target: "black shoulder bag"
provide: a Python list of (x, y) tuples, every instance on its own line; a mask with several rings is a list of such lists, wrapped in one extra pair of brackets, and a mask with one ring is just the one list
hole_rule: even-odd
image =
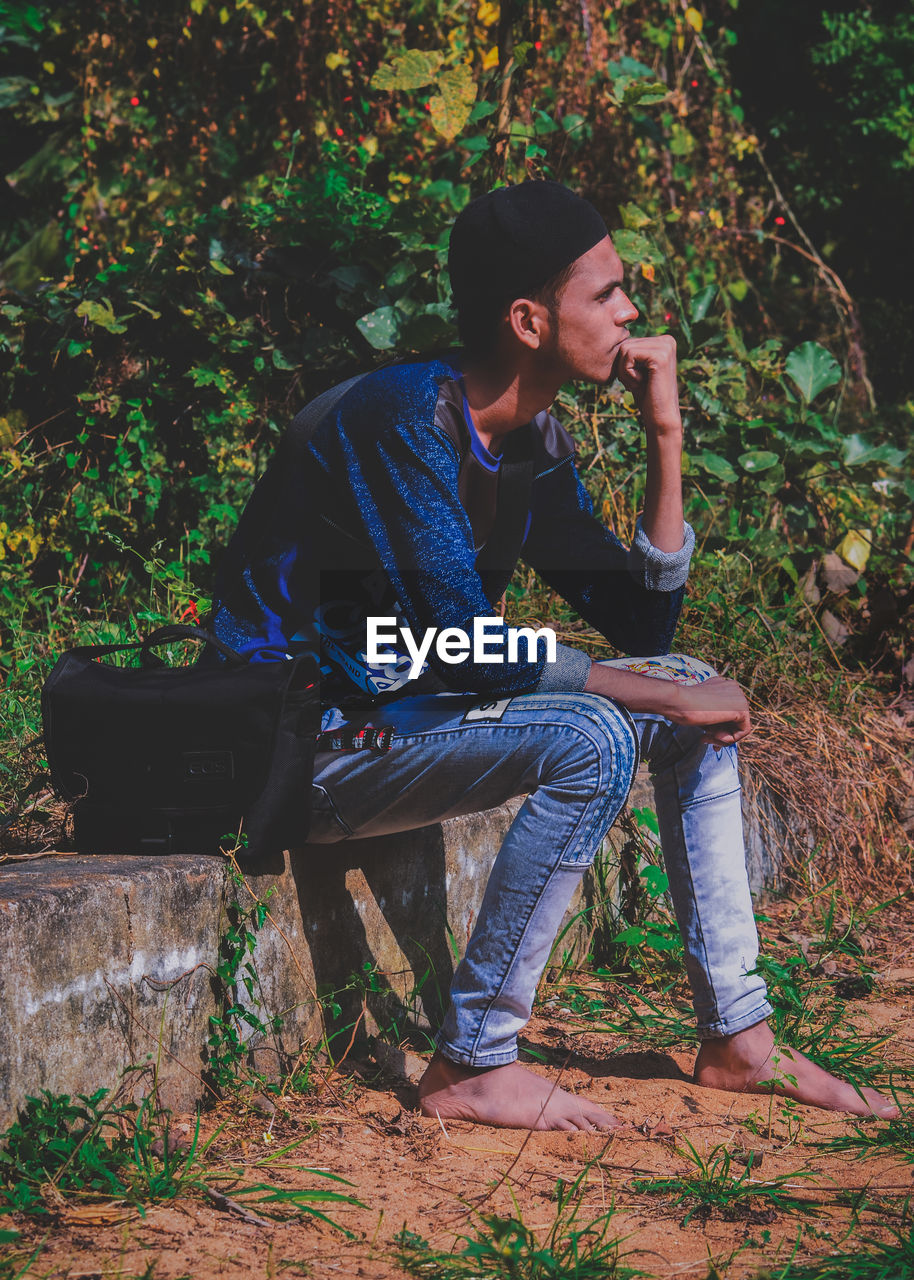
[[(89, 853), (216, 853), (232, 846), (239, 827), (247, 834), (250, 853), (259, 859), (303, 842), (308, 835), (313, 757), (320, 724), (319, 673), (315, 661), (307, 655), (283, 661), (250, 662), (203, 628), (171, 624), (158, 629), (139, 642), (77, 647), (61, 655), (41, 691), (44, 738), (53, 786), (73, 806), (77, 850)], [(181, 639), (208, 643), (222, 655), (223, 662), (170, 668), (152, 650)], [(130, 650), (139, 652), (140, 666), (124, 667), (103, 662), (105, 655)]]

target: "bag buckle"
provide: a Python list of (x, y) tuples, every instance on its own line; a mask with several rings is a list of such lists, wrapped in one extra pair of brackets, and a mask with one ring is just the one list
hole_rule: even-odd
[(382, 753), (390, 751), (394, 730), (391, 724), (377, 728), (368, 728), (356, 729), (344, 726), (334, 730), (323, 731), (317, 735), (317, 751), (337, 751), (372, 750)]

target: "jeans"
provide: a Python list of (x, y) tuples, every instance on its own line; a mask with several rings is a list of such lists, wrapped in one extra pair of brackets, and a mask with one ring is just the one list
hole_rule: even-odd
[[(395, 728), (390, 752), (320, 752), (315, 761), (311, 842), (329, 843), (402, 831), (490, 808), (514, 796), (526, 796), (492, 866), (477, 922), (452, 982), (450, 1006), (437, 1039), (442, 1053), (455, 1062), (480, 1067), (503, 1065), (517, 1059), (517, 1034), (529, 1018), (537, 986), (570, 899), (627, 798), (640, 755), (649, 762), (671, 897), (685, 946), (686, 962), (700, 1037), (728, 1036), (770, 1015), (763, 979), (750, 973), (757, 959), (758, 943), (745, 865), (736, 749), (704, 746), (701, 730), (676, 725), (655, 714), (631, 714), (598, 694), (549, 692), (480, 703), (480, 697), (449, 693), (402, 698), (353, 723)], [(686, 681), (705, 679), (715, 672), (699, 661), (671, 655), (659, 660), (626, 659), (612, 664)]]

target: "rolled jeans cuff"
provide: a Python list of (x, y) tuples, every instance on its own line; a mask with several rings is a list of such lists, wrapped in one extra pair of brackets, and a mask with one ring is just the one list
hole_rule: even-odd
[(730, 1015), (705, 1026), (698, 1025), (697, 1032), (699, 1041), (728, 1037), (738, 1033), (766, 1020), (773, 1015), (774, 1009), (768, 1001), (765, 999), (751, 1011), (741, 1014)]
[(511, 1050), (507, 1050), (484, 1053), (468, 1053), (455, 1048), (447, 1042), (442, 1030), (435, 1037), (436, 1047), (444, 1057), (458, 1064), (479, 1069), (492, 1068), (510, 1064), (516, 1061), (518, 1057), (518, 1051), (516, 1046)]

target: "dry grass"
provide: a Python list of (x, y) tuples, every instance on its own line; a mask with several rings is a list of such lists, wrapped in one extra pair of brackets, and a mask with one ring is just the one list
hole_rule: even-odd
[[(802, 616), (787, 608), (765, 612), (751, 593), (752, 577), (735, 558), (720, 559), (712, 576), (706, 567), (699, 573), (676, 642), (676, 650), (709, 660), (723, 674), (739, 680), (749, 697), (756, 729), (740, 748), (755, 777), (767, 788), (775, 813), (759, 815), (769, 840), (785, 844), (781, 874), (786, 888), (816, 888), (833, 879), (857, 901), (911, 891), (914, 847), (914, 695), (897, 692), (887, 677), (843, 666), (839, 655), (826, 647), (812, 621), (804, 631)], [(529, 573), (516, 579), (525, 596), (508, 607), (512, 624), (553, 625), (561, 642), (584, 647), (596, 658), (617, 656), (602, 636), (571, 616), (564, 604)]]
[(911, 890), (914, 774), (909, 756), (914, 728), (914, 698), (900, 699), (888, 706), (875, 699), (857, 703), (840, 715), (807, 697), (774, 705), (754, 705), (755, 731), (742, 750), (753, 771), (771, 789), (777, 808), (797, 840), (795, 846), (814, 850), (806, 865), (784, 868), (793, 878), (813, 880), (813, 887), (836, 876), (841, 889), (860, 900), (860, 895)]

